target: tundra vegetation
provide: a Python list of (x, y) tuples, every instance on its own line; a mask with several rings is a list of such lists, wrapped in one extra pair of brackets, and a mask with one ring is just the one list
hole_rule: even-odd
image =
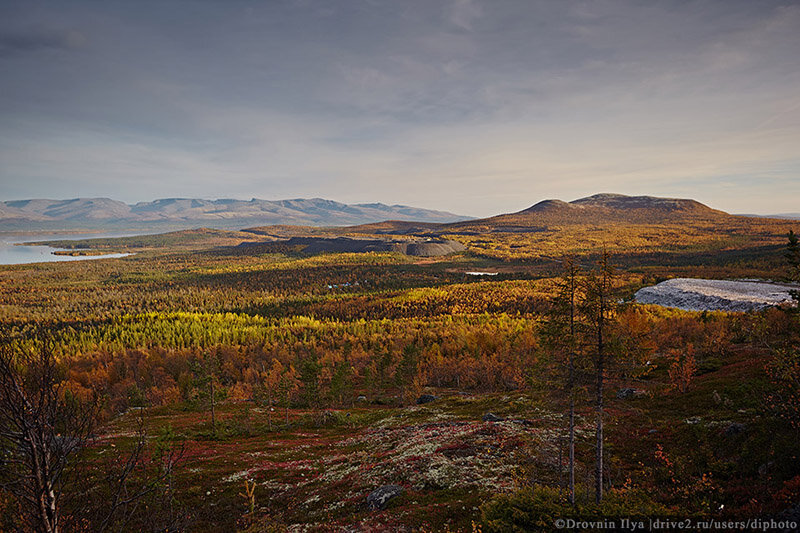
[[(336, 531), (351, 527), (391, 531), (487, 531), (550, 530), (555, 516), (774, 517), (800, 503), (800, 316), (789, 306), (748, 313), (693, 312), (629, 303), (635, 290), (670, 277), (797, 279), (797, 242), (789, 222), (729, 217), (719, 220), (552, 223), (484, 227), (474, 220), (435, 234), (464, 243), (467, 251), (429, 259), (393, 253), (338, 253), (311, 255), (261, 232), (191, 232), (75, 245), (137, 253), (122, 259), (6, 266), (0, 269), (3, 382), (0, 400), (0, 513), (2, 530), (84, 531), (140, 529), (146, 531)], [(379, 238), (378, 227), (314, 231), (318, 234)], [(366, 505), (369, 494), (383, 486), (400, 487), (382, 505)], [(41, 456), (53, 462), (47, 475), (36, 469)], [(30, 412), (18, 412), (20, 398), (33, 403)], [(27, 421), (15, 432), (13, 418)]]

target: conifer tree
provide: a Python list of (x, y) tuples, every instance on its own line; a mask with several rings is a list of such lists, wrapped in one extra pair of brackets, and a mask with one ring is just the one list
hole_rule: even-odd
[[(216, 385), (218, 380), (219, 366), (219, 358), (218, 353), (205, 350), (202, 355), (201, 359), (193, 365), (192, 369), (195, 375), (195, 380), (201, 397), (207, 393), (208, 399), (208, 403), (211, 419), (211, 423), (212, 435), (216, 435), (216, 415), (215, 417), (216, 398), (219, 393), (216, 389)], [(204, 388), (207, 392), (204, 393)]]
[(280, 384), (281, 378), (284, 372), (284, 368), (280, 361), (276, 358), (273, 358), (270, 367), (262, 372), (262, 380), (267, 393), (267, 401), (268, 427), (271, 432), (272, 428), (272, 418), (273, 394), (278, 388)]
[(297, 390), (299, 381), (298, 380), (298, 373), (292, 364), (285, 367), (279, 379), (278, 388), (284, 400), (285, 416), (285, 421), (288, 428), (289, 425), (289, 408), (292, 394)]
[(302, 399), (311, 407), (318, 407), (320, 398), (319, 387), (320, 374), (322, 367), (316, 354), (312, 353), (300, 361), (300, 380), (303, 385)]
[(336, 363), (334, 369), (331, 379), (330, 392), (331, 400), (336, 404), (343, 405), (345, 396), (352, 394), (352, 376), (353, 370), (349, 362), (345, 360)]
[(568, 496), (570, 503), (575, 504), (575, 394), (577, 382), (577, 371), (576, 367), (579, 347), (579, 312), (578, 305), (581, 295), (581, 281), (582, 271), (573, 258), (568, 257), (563, 260), (563, 272), (544, 332), (544, 340), (558, 360), (560, 378), (565, 379), (565, 389), (568, 399)]
[(607, 350), (607, 338), (616, 307), (612, 297), (614, 270), (610, 259), (610, 255), (605, 249), (597, 263), (597, 268), (587, 278), (585, 285), (586, 296), (583, 302), (583, 312), (592, 330), (594, 341), (593, 357), (595, 365), (595, 402), (596, 414), (595, 499), (596, 503), (601, 503), (603, 495), (604, 457), (604, 426), (604, 402), (603, 398), (608, 355)]
[[(788, 241), (784, 255), (784, 256), (788, 263), (788, 277), (790, 281), (800, 282), (800, 242), (793, 230), (790, 230), (787, 235)], [(794, 290), (789, 292), (793, 299), (800, 304), (800, 291)]]

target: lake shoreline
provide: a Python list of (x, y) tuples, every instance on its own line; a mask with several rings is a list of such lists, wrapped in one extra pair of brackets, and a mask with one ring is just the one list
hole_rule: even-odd
[(88, 238), (112, 238), (144, 235), (140, 233), (116, 233), (84, 232), (80, 233), (64, 231), (55, 233), (47, 232), (27, 231), (23, 232), (3, 232), (0, 236), (0, 265), (17, 265), (102, 259), (113, 259), (125, 257), (132, 255), (131, 253), (125, 253), (95, 250), (88, 248), (73, 249), (47, 246), (41, 243), (57, 240), (80, 240)]

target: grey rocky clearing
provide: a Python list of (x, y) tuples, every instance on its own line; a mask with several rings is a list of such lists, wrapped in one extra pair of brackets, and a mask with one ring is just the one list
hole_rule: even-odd
[(755, 281), (741, 281), (677, 278), (662, 282), (656, 285), (640, 289), (635, 295), (635, 302), (653, 304), (693, 311), (751, 311), (793, 302), (789, 291), (800, 290), (800, 287), (785, 284)]

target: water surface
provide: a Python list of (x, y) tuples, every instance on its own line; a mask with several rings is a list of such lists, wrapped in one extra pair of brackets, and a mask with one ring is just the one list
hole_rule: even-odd
[(72, 256), (56, 255), (51, 253), (62, 249), (39, 245), (19, 245), (19, 243), (58, 240), (72, 240), (98, 238), (107, 238), (142, 235), (142, 233), (128, 234), (71, 234), (55, 233), (53, 234), (37, 234), (33, 235), (17, 234), (0, 235), (0, 264), (25, 264), (45, 262), (55, 262), (87, 260), (125, 257), (132, 254), (126, 253), (115, 253), (99, 255)]

